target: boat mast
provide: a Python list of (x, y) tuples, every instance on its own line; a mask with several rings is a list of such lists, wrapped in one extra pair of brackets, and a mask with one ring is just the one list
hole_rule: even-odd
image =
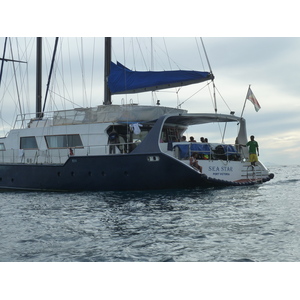
[(110, 105), (112, 104), (111, 99), (111, 93), (108, 86), (108, 77), (110, 73), (111, 54), (111, 37), (105, 37), (105, 56), (104, 63), (105, 61), (104, 74), (104, 100), (103, 104), (106, 105)]
[(41, 119), (42, 117), (42, 112), (41, 114), (42, 108), (42, 39), (41, 37), (37, 37), (36, 46), (36, 54), (37, 52), (36, 59), (36, 118)]
[(49, 90), (50, 83), (53, 70), (55, 59), (56, 54), (57, 50), (58, 42), (59, 38), (57, 36), (55, 39), (55, 42), (53, 54), (51, 62), (51, 64), (48, 78), (46, 91), (45, 96), (43, 107), (42, 113), (43, 112), (44, 114), (47, 98)]

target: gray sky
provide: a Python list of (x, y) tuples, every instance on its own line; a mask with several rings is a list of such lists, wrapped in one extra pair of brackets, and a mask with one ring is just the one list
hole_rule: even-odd
[[(20, 26), (7, 26), (3, 35), (14, 36), (146, 36), (172, 36), (168, 41), (169, 56), (182, 68), (202, 70), (202, 66), (195, 46), (195, 38), (178, 38), (181, 37), (204, 36), (204, 42), (215, 78), (216, 87), (231, 109), (240, 115), (249, 83), (262, 108), (256, 113), (252, 104), (247, 100), (244, 116), (247, 121), (248, 135), (254, 134), (260, 145), (262, 162), (268, 162), (290, 164), (300, 164), (298, 141), (300, 137), (299, 124), (299, 113), (300, 109), (298, 87), (298, 81), (300, 69), (300, 38), (295, 38), (298, 34), (298, 9), (294, 2), (286, 1), (284, 7), (273, 5), (271, 11), (268, 3), (265, 4), (261, 1), (253, 1), (246, 7), (239, 1), (217, 1), (213, 3), (203, 3), (196, 7), (190, 1), (183, 4), (165, 3), (154, 1), (139, 10), (133, 9), (135, 1), (107, 3), (103, 10), (93, 9), (93, 1), (87, 1), (84, 9), (81, 5), (71, 7), (73, 12), (66, 17), (65, 12), (69, 10), (69, 3), (58, 2), (60, 9), (56, 9), (55, 0), (52, 6), (47, 8), (47, 13), (29, 12), (29, 16), (23, 12), (31, 5), (20, 1), (18, 9), (13, 12)], [(198, 94), (181, 106), (191, 111), (212, 111), (211, 98)], [(102, 82), (92, 95), (87, 96), (87, 104), (97, 105), (102, 103)], [(176, 94), (169, 95), (161, 93), (159, 97), (163, 105), (177, 105), (169, 103), (169, 99), (176, 99)], [(218, 94), (218, 111), (227, 113), (228, 109)], [(115, 55), (122, 49), (122, 39), (118, 39), (121, 43), (112, 58), (124, 62), (122, 54)], [(12, 20), (10, 14), (5, 14), (2, 19), (2, 23), (11, 24)], [(181, 91), (178, 102), (186, 100), (188, 92)], [(194, 135), (198, 138), (204, 134), (196, 131)], [(125, 58), (129, 68), (133, 67), (128, 58)], [(212, 133), (207, 132), (209, 140), (213, 138)], [(139, 98), (140, 104), (148, 104), (142, 102), (143, 98)], [(155, 67), (164, 66), (155, 62)], [(192, 92), (196, 89), (192, 87)]]
[[(204, 37), (203, 39), (208, 56), (215, 78), (216, 87), (230, 108), (239, 116), (242, 110), (249, 84), (251, 84), (251, 88), (261, 106), (260, 111), (256, 112), (251, 102), (247, 101), (243, 116), (247, 119), (248, 135), (254, 134), (261, 148), (261, 159), (265, 162), (292, 164), (293, 163), (300, 163), (299, 155), (300, 147), (298, 143), (300, 139), (299, 122), (300, 108), (298, 86), (298, 80), (300, 73), (300, 62), (298, 58), (300, 51), (300, 38), (254, 37), (229, 38), (225, 37), (215, 38)], [(169, 55), (179, 64), (180, 68), (195, 69), (201, 70), (202, 68), (194, 38), (179, 38), (165, 39), (172, 50), (168, 51)], [(210, 96), (200, 93), (181, 106), (191, 112), (202, 111), (213, 112)], [(201, 132), (200, 127), (198, 131), (190, 132), (198, 141), (201, 136), (206, 135), (211, 141), (212, 132)], [(218, 106), (218, 112), (223, 113), (229, 112), (221, 97), (217, 94)], [(166, 95), (158, 94), (163, 106)], [(189, 90), (192, 95), (197, 88), (193, 86)], [(180, 95), (182, 101), (189, 95), (184, 96)], [(133, 68), (129, 61), (127, 61), (127, 66)], [(177, 95), (172, 94), (173, 101)], [(234, 140), (227, 140), (228, 143)]]
[[(298, 99), (298, 81), (300, 70), (300, 62), (298, 58), (300, 51), (300, 38), (263, 38), (245, 37), (241, 38), (213, 37), (204, 37), (203, 40), (215, 78), (215, 84), (222, 97), (217, 93), (218, 113), (229, 113), (227, 106), (239, 116), (242, 110), (249, 83), (252, 90), (261, 106), (261, 110), (256, 112), (251, 102), (247, 100), (244, 115), (247, 121), (248, 135), (254, 134), (261, 148), (261, 158), (263, 162), (282, 163), (287, 164), (300, 163), (298, 156), (300, 135), (299, 126), (300, 105)], [(151, 44), (149, 38), (140, 38), (137, 46), (137, 38), (113, 38), (113, 52), (112, 59), (125, 63), (128, 68), (143, 70), (147, 68), (162, 69), (177, 68), (203, 70), (201, 58), (204, 64), (205, 69), (209, 70), (203, 53), (199, 56), (197, 45), (201, 47), (199, 38), (160, 38), (152, 39), (154, 54), (153, 64), (151, 62), (151, 55), (147, 54), (142, 58), (139, 48), (149, 49)], [(102, 38), (83, 40), (100, 51), (95, 59), (100, 70), (96, 72), (92, 81), (97, 84), (97, 88), (91, 92), (89, 88), (92, 79), (88, 78), (85, 83), (87, 87), (87, 95), (80, 89), (72, 91), (81, 99), (87, 97), (81, 106), (96, 105), (102, 104), (103, 92), (102, 56), (103, 42)], [(201, 91), (183, 104), (182, 108), (192, 112), (213, 112), (212, 101), (208, 91)], [(156, 97), (160, 99), (162, 105), (175, 106), (185, 100), (200, 89), (197, 84), (181, 90), (177, 95), (173, 88), (172, 93), (158, 92)], [(198, 141), (202, 135), (208, 137), (210, 141), (219, 141), (221, 135), (215, 127), (215, 133), (207, 129), (198, 128), (186, 134), (195, 136)], [(126, 96), (125, 101), (132, 100), (141, 104), (151, 104), (152, 96), (148, 94)], [(63, 43), (77, 52), (81, 48), (80, 39), (73, 39), (69, 45), (66, 39), (62, 39)], [(84, 46), (86, 56), (91, 58), (84, 66), (85, 74), (89, 74), (92, 54), (87, 46)], [(233, 143), (236, 135), (236, 125), (231, 134), (226, 142)], [(113, 103), (120, 104), (122, 96), (113, 97)], [(80, 70), (73, 67), (73, 73), (78, 73), (81, 78)], [(72, 98), (72, 94), (63, 94), (67, 98)], [(133, 61), (133, 51), (136, 56)], [(166, 51), (169, 57), (164, 56)], [(50, 42), (49, 49), (53, 46)]]
[(299, 58), (300, 48), (300, 38), (205, 38), (206, 46), (216, 78), (216, 85), (235, 112), (240, 112), (247, 88), (250, 83), (252, 90), (261, 106), (261, 110), (256, 113), (251, 102), (247, 101), (244, 116), (247, 120), (249, 134), (255, 134), (261, 147), (261, 158), (266, 162), (294, 164), (300, 164), (299, 154), (300, 148), (298, 141), (300, 137), (299, 115), (300, 115), (299, 91), (300, 62)]

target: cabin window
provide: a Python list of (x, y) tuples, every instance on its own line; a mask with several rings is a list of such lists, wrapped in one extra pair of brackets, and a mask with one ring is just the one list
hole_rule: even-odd
[(4, 143), (0, 143), (0, 151), (5, 151), (5, 147)]
[(76, 134), (72, 135), (63, 135), (45, 136), (45, 137), (48, 148), (62, 148), (79, 147), (83, 147), (83, 145), (79, 134)]
[(36, 143), (36, 138), (32, 136), (33, 137), (21, 137), (20, 140), (20, 149), (38, 149), (37, 142)]

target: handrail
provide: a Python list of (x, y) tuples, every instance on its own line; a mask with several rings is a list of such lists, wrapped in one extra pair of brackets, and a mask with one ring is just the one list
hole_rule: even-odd
[[(70, 148), (32, 149), (16, 149), (13, 148), (0, 151), (0, 163), (32, 163), (36, 164), (43, 163), (64, 163), (71, 156), (70, 152)], [(129, 143), (108, 144), (91, 145), (84, 147), (72, 147), (72, 149), (74, 156), (106, 155), (125, 155), (130, 153), (139, 144), (132, 142)], [(115, 145), (116, 149), (115, 153), (110, 153), (109, 148)], [(21, 156), (20, 154), (20, 150), (23, 150)]]

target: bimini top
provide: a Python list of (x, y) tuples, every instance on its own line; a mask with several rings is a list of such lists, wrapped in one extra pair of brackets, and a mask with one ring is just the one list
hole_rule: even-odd
[(245, 145), (247, 142), (246, 124), (245, 119), (232, 115), (209, 113), (190, 114), (186, 114), (168, 115), (164, 115), (159, 118), (145, 138), (141, 144), (131, 152), (133, 153), (146, 153), (144, 152), (150, 153), (160, 151), (159, 144), (161, 133), (165, 124), (183, 126), (187, 127), (193, 125), (222, 122), (235, 122), (239, 123), (239, 128), (237, 138), (237, 142), (240, 144)]
[(191, 71), (182, 70), (170, 71), (133, 71), (127, 68), (118, 62), (116, 64), (111, 61), (110, 70), (110, 74), (108, 78), (108, 84), (111, 94), (131, 93), (135, 93), (151, 91), (187, 85), (211, 80), (215, 77), (211, 73), (207, 72)]
[(239, 122), (244, 119), (233, 115), (222, 114), (210, 113), (197, 113), (195, 114), (187, 114), (173, 115), (167, 118), (166, 123), (171, 123), (186, 126), (201, 124), (211, 123), (226, 122)]
[(164, 122), (171, 124), (176, 124), (184, 126), (197, 125), (211, 123), (216, 123), (237, 122), (239, 125), (239, 129), (237, 139), (238, 143), (245, 145), (247, 141), (246, 122), (245, 119), (237, 116), (224, 114), (208, 113), (201, 113), (197, 114), (188, 114), (176, 115), (170, 116), (165, 118)]

